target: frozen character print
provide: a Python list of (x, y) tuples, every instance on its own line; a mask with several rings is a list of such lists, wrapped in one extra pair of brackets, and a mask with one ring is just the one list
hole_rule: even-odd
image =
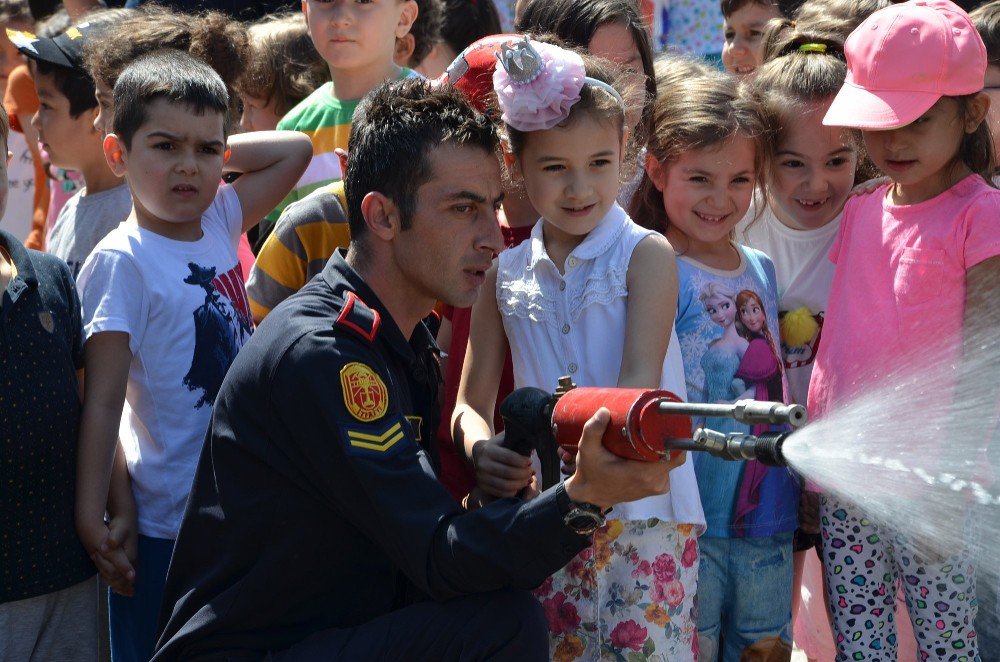
[(735, 375), (749, 385), (745, 396), (756, 400), (781, 401), (783, 396), (781, 362), (774, 339), (769, 328), (765, 308), (761, 298), (755, 291), (744, 289), (736, 297), (736, 305), (738, 317), (736, 327), (741, 336), (749, 342)]
[[(711, 403), (726, 403), (733, 402), (746, 391), (746, 383), (736, 374), (749, 344), (747, 340), (741, 336), (736, 325), (737, 309), (735, 292), (724, 284), (712, 281), (706, 284), (698, 296), (712, 322), (722, 328), (722, 334), (710, 342), (701, 359), (701, 364), (704, 374), (704, 401)], [(732, 431), (733, 422), (727, 419), (711, 418), (706, 421), (707, 427), (721, 431)]]

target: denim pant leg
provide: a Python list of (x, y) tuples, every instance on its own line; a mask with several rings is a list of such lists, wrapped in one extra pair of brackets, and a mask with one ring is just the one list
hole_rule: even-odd
[(160, 607), (163, 596), (166, 576), (175, 540), (155, 538), (138, 535), (138, 561), (136, 570), (135, 591), (133, 597), (125, 597), (109, 591), (109, 614), (112, 662), (147, 662), (152, 656), (156, 640)]
[(725, 606), (729, 601), (729, 587), (728, 576), (730, 539), (702, 537), (699, 541), (700, 551), (700, 560), (698, 576), (697, 605), (699, 662), (714, 662), (718, 659), (719, 644)]
[(737, 662), (742, 659), (772, 659), (773, 650), (781, 650), (791, 654), (791, 606), (794, 568), (792, 542), (793, 533), (789, 532), (761, 538), (739, 538), (731, 540), (730, 577), (734, 586), (732, 603), (728, 607), (727, 627), (724, 631), (725, 661)]

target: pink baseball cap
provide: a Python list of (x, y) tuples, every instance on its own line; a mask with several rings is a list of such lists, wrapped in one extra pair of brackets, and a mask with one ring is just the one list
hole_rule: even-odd
[(983, 89), (987, 60), (985, 45), (966, 12), (949, 0), (911, 0), (876, 11), (849, 35), (844, 47), (848, 68), (846, 80), (823, 119), (823, 124), (873, 130), (894, 129), (910, 124), (926, 112), (943, 96), (959, 96), (973, 94)]

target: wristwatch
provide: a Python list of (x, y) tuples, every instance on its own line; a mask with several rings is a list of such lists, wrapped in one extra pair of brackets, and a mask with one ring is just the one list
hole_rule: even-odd
[(572, 501), (566, 492), (563, 484), (559, 484), (556, 489), (556, 501), (560, 511), (563, 515), (565, 524), (575, 532), (581, 535), (590, 535), (606, 523), (606, 512), (599, 507), (593, 504)]

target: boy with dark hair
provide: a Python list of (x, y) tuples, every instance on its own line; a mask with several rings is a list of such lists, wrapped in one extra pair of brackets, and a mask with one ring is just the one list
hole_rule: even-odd
[(441, 75), (458, 55), (467, 47), (482, 38), (502, 32), (501, 17), (493, 0), (442, 0), (443, 8), (443, 19), (440, 31), (440, 37), (424, 60), (417, 68), (420, 73), (429, 78), (435, 78)]
[(83, 47), (86, 41), (98, 35), (108, 19), (100, 17), (96, 20), (76, 25), (54, 39), (39, 38), (29, 33), (7, 32), (19, 51), (29, 58), (40, 106), (32, 121), (52, 164), (63, 169), (80, 171), (86, 186), (72, 196), (61, 209), (47, 243), (47, 251), (67, 262), (74, 276), (78, 274), (83, 262), (97, 243), (112, 229), (127, 218), (131, 207), (131, 197), (127, 186), (112, 172), (104, 158), (102, 145), (103, 135), (92, 125), (98, 111), (94, 83), (82, 64)]
[[(222, 377), (252, 329), (236, 248), (240, 235), (277, 202), (300, 176), (312, 154), (308, 139), (294, 132), (256, 132), (228, 138), (229, 100), (224, 83), (209, 66), (180, 51), (168, 50), (145, 55), (125, 69), (114, 86), (114, 131), (104, 142), (105, 157), (116, 175), (125, 178), (135, 203), (129, 219), (102, 239), (84, 265), (79, 278), (85, 333), (85, 394), (80, 436), (76, 525), (86, 551), (95, 554), (113, 545), (103, 518), (110, 485), (116, 438), (120, 438), (131, 481), (138, 532), (138, 559), (131, 596), (112, 594), (110, 602), (112, 653), (116, 660), (148, 660), (152, 652), (164, 578), (196, 462)], [(233, 185), (218, 185), (224, 171), (243, 173)]]
[(402, 37), (396, 39), (396, 47), (394, 60), (397, 65), (415, 70), (424, 62), (440, 38), (442, 25), (445, 18), (442, 0), (415, 0), (418, 7), (417, 16), (408, 33)]
[(384, 80), (419, 76), (413, 70), (395, 63), (396, 40), (408, 34), (420, 10), (415, 0), (373, 0), (363, 3), (336, 1), (303, 0), (302, 5), (310, 36), (319, 53), (329, 66), (332, 82), (324, 84), (286, 115), (278, 125), (278, 129), (303, 131), (311, 138), (315, 154), (306, 173), (291, 192), (261, 224), (253, 247), (258, 251), (270, 233), (282, 210), (289, 204), (328, 184), (341, 180), (343, 176), (335, 149), (346, 149), (353, 114), (361, 98)]
[(434, 89), (422, 81), (392, 81), (364, 98), (352, 131), (346, 181), (352, 241), (348, 251), (335, 254), (316, 278), (274, 311), (234, 363), (221, 389), (170, 568), (156, 662), (197, 659), (354, 660), (548, 660), (542, 608), (527, 593), (584, 547), (593, 528), (579, 525), (574, 508), (601, 508), (666, 490), (668, 463), (633, 463), (610, 455), (598, 442), (608, 422), (605, 414), (591, 418), (582, 437), (575, 475), (530, 501), (501, 500), (475, 512), (463, 512), (439, 483), (434, 471), (437, 377), (434, 341), (422, 320), (439, 300), (463, 307), (474, 303), (485, 272), (502, 243), (495, 215), (502, 195), (495, 129), (449, 85)]
[(720, 4), (724, 20), (724, 42), (722, 50), (722, 62), (727, 72), (740, 77), (750, 77), (762, 62), (763, 40), (765, 27), (770, 20), (777, 18), (788, 18), (802, 0), (721, 0)]
[[(0, 504), (0, 560), (0, 658), (7, 660), (44, 660), (91, 661), (97, 658), (99, 591), (94, 567), (75, 534), (73, 520), (77, 432), (81, 414), (77, 370), (82, 367), (80, 302), (68, 267), (57, 258), (26, 248), (12, 235), (0, 229), (0, 372), (5, 383), (0, 390)], [(0, 159), (0, 216), (6, 204), (7, 184), (6, 159)], [(0, 105), (0, 150), (7, 154), (8, 116)], [(45, 400), (45, 407), (38, 406), (39, 395)]]

